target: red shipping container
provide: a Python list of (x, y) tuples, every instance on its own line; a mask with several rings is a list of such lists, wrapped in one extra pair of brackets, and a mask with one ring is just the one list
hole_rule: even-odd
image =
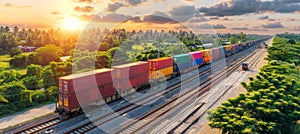
[(102, 84), (112, 83), (112, 69), (97, 69), (99, 70), (95, 70), (96, 74), (96, 80), (98, 85), (104, 85)]
[(196, 51), (198, 52), (192, 52), (188, 53), (191, 55), (191, 60), (195, 60), (203, 58), (203, 55), (201, 51)]
[(148, 62), (137, 62), (133, 63), (127, 64), (111, 67), (114, 69), (112, 74), (113, 74), (113, 79), (119, 79), (130, 78), (140, 74), (148, 73)]
[(159, 70), (163, 68), (167, 68), (168, 67), (173, 66), (173, 59), (169, 57), (162, 57), (164, 58), (160, 58), (148, 60), (149, 66), (149, 70), (153, 70), (154, 71)]
[(63, 90), (61, 89), (63, 88), (67, 91), (69, 92), (80, 91), (92, 88), (108, 83), (112, 83), (112, 79), (111, 74), (112, 69), (97, 69), (99, 70), (95, 70), (78, 74), (69, 75), (64, 77), (60, 77), (59, 80), (59, 91)]
[(216, 60), (220, 58), (220, 48), (213, 48), (213, 59)]
[(116, 90), (114, 88), (113, 83), (109, 83), (101, 86), (99, 86), (99, 90), (103, 98), (109, 97), (115, 95), (116, 94)]
[(132, 88), (135, 88), (148, 82), (149, 80), (148, 74), (140, 74), (142, 75), (138, 75), (129, 79), (128, 78), (122, 79), (116, 79), (114, 80), (114, 84), (115, 88), (122, 91), (126, 91)]
[(148, 68), (148, 62), (135, 62), (135, 64), (132, 69), (132, 70), (129, 71), (132, 72), (133, 71), (134, 76), (135, 76), (147, 73), (148, 75), (148, 70), (149, 66)]

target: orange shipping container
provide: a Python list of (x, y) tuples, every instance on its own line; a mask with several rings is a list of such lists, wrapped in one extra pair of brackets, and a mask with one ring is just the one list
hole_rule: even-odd
[(205, 49), (207, 50), (202, 50), (204, 63), (210, 63), (210, 62), (212, 58), (212, 49)]
[(149, 70), (149, 78), (153, 80), (160, 79), (158, 78), (166, 77), (172, 74), (173, 74), (173, 66), (169, 66), (171, 67), (164, 68), (156, 71)]

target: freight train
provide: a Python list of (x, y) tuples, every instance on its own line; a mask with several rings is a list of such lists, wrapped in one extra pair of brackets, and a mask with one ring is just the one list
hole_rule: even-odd
[(222, 58), (222, 54), (226, 56), (226, 57), (232, 55), (248, 48), (254, 45), (259, 44), (271, 38), (272, 37), (265, 37), (265, 38), (248, 42), (244, 42), (240, 44), (229, 45), (205, 50), (176, 55), (172, 57), (166, 57), (148, 60), (147, 62), (141, 61), (112, 67), (111, 69), (99, 69), (87, 72), (60, 77), (58, 83), (59, 87), (58, 96), (58, 100), (55, 111), (63, 116), (67, 116), (73, 113), (81, 111), (81, 108), (97, 101), (110, 102), (114, 101), (125, 95), (130, 94), (133, 90), (142, 89), (149, 85), (149, 82), (156, 82), (164, 79), (168, 79), (181, 74), (200, 67), (206, 64), (210, 64), (212, 60), (216, 61)]

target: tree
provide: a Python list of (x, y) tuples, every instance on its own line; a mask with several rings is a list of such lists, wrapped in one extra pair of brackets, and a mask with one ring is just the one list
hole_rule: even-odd
[(42, 71), (42, 75), (44, 87), (46, 89), (52, 86), (55, 86), (56, 84), (56, 80), (55, 82), (56, 78), (55, 75), (52, 70), (50, 66), (45, 67)]
[(12, 57), (16, 55), (18, 55), (22, 53), (22, 51), (18, 48), (13, 48), (9, 51), (9, 55)]
[(14, 70), (12, 71), (5, 71), (1, 72), (0, 76), (0, 80), (3, 80), (1, 81), (0, 81), (0, 85), (2, 85), (6, 83), (9, 83), (14, 81), (18, 81), (21, 76), (22, 75)]
[(18, 67), (25, 67), (27, 64), (27, 56), (23, 54), (19, 54), (19, 55), (14, 56), (9, 62), (11, 66)]
[(288, 42), (284, 39), (280, 39), (276, 37), (273, 41), (273, 45), (270, 48), (268, 59), (269, 60), (268, 64), (261, 68), (261, 72), (254, 78), (250, 77), (250, 83), (242, 83), (248, 93), (244, 94), (240, 94), (238, 97), (230, 99), (226, 102), (225, 102), (215, 110), (209, 111), (209, 117), (210, 122), (209, 125), (213, 128), (217, 128), (222, 130), (222, 133), (291, 133), (297, 124), (296, 123), (300, 118), (300, 100), (299, 96), (300, 92), (299, 73), (295, 64), (291, 64), (296, 57), (283, 55), (277, 53), (289, 48), (289, 52), (296, 51), (298, 49), (291, 49), (286, 45)]
[(96, 68), (106, 68), (111, 67), (111, 58), (109, 54), (105, 52), (98, 52), (96, 58), (95, 64)]
[(38, 86), (39, 80), (37, 76), (26, 76), (28, 77), (23, 77), (25, 78), (21, 79), (21, 82), (22, 80), (27, 89), (32, 90), (37, 89), (40, 87)]
[(289, 38), (288, 43), (292, 44), (296, 44), (296, 41), (294, 39), (290, 39)]
[(36, 50), (36, 57), (37, 63), (44, 66), (49, 64), (52, 61), (60, 61), (60, 57), (62, 56), (62, 50), (56, 46), (54, 45), (46, 45), (46, 46), (39, 48)]
[(32, 64), (28, 66), (27, 67), (26, 69), (27, 71), (25, 75), (26, 76), (37, 76), (35, 77), (40, 78), (41, 74), (42, 67), (40, 65), (36, 65)]

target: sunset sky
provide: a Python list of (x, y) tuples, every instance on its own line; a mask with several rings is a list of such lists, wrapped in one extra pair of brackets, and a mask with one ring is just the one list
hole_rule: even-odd
[(77, 29), (87, 27), (87, 24), (102, 27), (110, 27), (115, 26), (129, 19), (132, 20), (122, 24), (127, 28), (132, 29), (162, 28), (169, 29), (176, 28), (177, 24), (174, 24), (174, 21), (191, 29), (192, 31), (200, 33), (206, 33), (212, 30), (217, 32), (226, 33), (235, 33), (243, 31), (247, 33), (270, 34), (286, 32), (291, 32), (300, 33), (300, 0), (236, 0), (41, 0), (0, 0), (0, 9), (1, 25), (18, 26), (21, 28), (60, 28)]

